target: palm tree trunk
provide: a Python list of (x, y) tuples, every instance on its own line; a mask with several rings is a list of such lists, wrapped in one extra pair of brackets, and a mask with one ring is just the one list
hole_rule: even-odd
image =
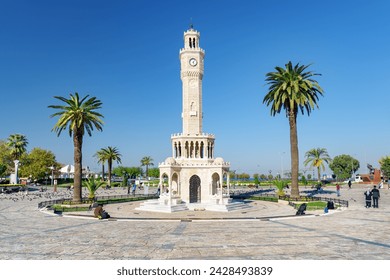
[(318, 177), (318, 182), (321, 182), (321, 178), (320, 175), (321, 177), (320, 172), (320, 167), (317, 167)]
[(108, 185), (111, 186), (111, 181), (112, 165), (112, 160), (109, 159), (108, 162)]
[(291, 187), (291, 197), (299, 197), (298, 173), (299, 160), (298, 145), (297, 127), (296, 122), (296, 115), (293, 111), (289, 113), (290, 136), (290, 140), (291, 160), (291, 176), (292, 180)]
[(104, 167), (104, 162), (102, 165), (102, 181), (106, 181), (104, 179), (105, 168)]
[(82, 146), (83, 138), (82, 133), (78, 131), (74, 131), (73, 135), (74, 149), (74, 182), (73, 197), (73, 201), (76, 202), (81, 202), (82, 198), (82, 184), (81, 186), (82, 180)]

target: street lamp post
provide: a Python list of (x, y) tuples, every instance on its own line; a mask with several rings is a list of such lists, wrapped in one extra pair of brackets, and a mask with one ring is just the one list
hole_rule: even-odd
[[(54, 166), (50, 166), (49, 168), (51, 171), (51, 186), (53, 189), (54, 177)], [(56, 188), (54, 188), (54, 192), (56, 192)]]
[(15, 184), (18, 184), (18, 174), (19, 160), (14, 160), (15, 168)]
[(268, 179), (270, 182), (270, 188), (272, 186), (271, 183), (271, 176), (272, 170), (267, 171), (269, 172), (269, 176)]

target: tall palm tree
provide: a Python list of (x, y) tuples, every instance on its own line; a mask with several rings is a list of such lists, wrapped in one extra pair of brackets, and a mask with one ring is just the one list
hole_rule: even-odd
[(148, 177), (148, 174), (149, 166), (153, 166), (154, 164), (153, 165), (153, 160), (150, 156), (146, 156), (141, 159), (141, 166), (145, 166), (146, 167), (145, 170), (146, 177)]
[(304, 165), (306, 166), (310, 164), (312, 168), (313, 167), (316, 167), (318, 172), (318, 180), (320, 183), (320, 169), (325, 170), (325, 166), (324, 163), (328, 164), (331, 160), (330, 156), (325, 148), (314, 148), (308, 151), (307, 151), (305, 155), (306, 159), (305, 158)]
[(83, 137), (86, 131), (90, 137), (94, 128), (102, 132), (103, 120), (102, 122), (103, 115), (96, 111), (102, 107), (102, 102), (95, 97), (90, 97), (87, 95), (81, 99), (80, 98), (77, 92), (75, 94), (71, 94), (69, 99), (59, 96), (55, 96), (53, 97), (65, 103), (65, 105), (50, 105), (49, 108), (60, 110), (49, 117), (54, 117), (59, 116), (59, 118), (52, 130), (56, 132), (58, 137), (63, 130), (68, 130), (70, 136), (73, 136), (74, 152), (74, 164), (75, 168), (74, 179), (73, 201), (78, 202), (82, 201), (82, 151)]
[(10, 151), (12, 159), (15, 160), (20, 159), (21, 155), (25, 153), (28, 143), (26, 136), (19, 134), (13, 134), (9, 136), (7, 140), (7, 146), (10, 147), (11, 150)]
[(98, 151), (94, 154), (94, 157), (98, 158), (97, 159), (98, 163), (102, 164), (102, 180), (104, 181), (105, 168), (104, 168), (105, 166), (104, 165), (106, 160), (105, 156), (102, 151), (103, 150), (100, 150)]
[(114, 147), (108, 146), (107, 148), (103, 148), (97, 153), (100, 153), (103, 160), (104, 159), (108, 164), (108, 185), (111, 185), (112, 167), (113, 161), (116, 161), (119, 165), (121, 162), (121, 155), (116, 147)]
[(318, 106), (317, 102), (319, 98), (319, 95), (323, 95), (323, 91), (316, 80), (312, 79), (313, 76), (321, 75), (310, 71), (304, 72), (311, 65), (299, 65), (299, 63), (293, 66), (290, 60), (285, 66), (285, 68), (279, 67), (275, 67), (276, 72), (270, 72), (266, 74), (266, 80), (269, 87), (269, 91), (265, 96), (263, 101), (267, 106), (271, 105), (271, 115), (274, 116), (280, 113), (283, 108), (289, 121), (290, 131), (291, 168), (292, 177), (291, 192), (291, 197), (299, 197), (298, 174), (299, 163), (298, 148), (297, 123), (297, 116), (300, 111), (303, 115), (305, 110), (309, 116), (313, 108)]

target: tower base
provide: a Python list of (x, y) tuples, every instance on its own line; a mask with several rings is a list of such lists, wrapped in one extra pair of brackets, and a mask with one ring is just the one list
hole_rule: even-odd
[(170, 213), (182, 211), (206, 211), (225, 212), (236, 211), (251, 208), (251, 206), (246, 203), (239, 201), (232, 201), (232, 199), (228, 198), (223, 199), (223, 203), (219, 203), (216, 201), (210, 201), (206, 203), (187, 203), (183, 202), (180, 198), (172, 198), (172, 202), (170, 205), (168, 200), (166, 198), (163, 194), (158, 200), (148, 200), (141, 203), (139, 207), (136, 208), (136, 210), (148, 211), (153, 212)]

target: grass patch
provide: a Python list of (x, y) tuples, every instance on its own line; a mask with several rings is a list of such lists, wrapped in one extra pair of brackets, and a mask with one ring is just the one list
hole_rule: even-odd
[[(311, 210), (318, 210), (323, 209), (327, 206), (327, 202), (323, 201), (314, 201), (310, 202), (303, 202), (307, 204), (307, 206), (306, 210), (310, 211)], [(298, 209), (302, 203), (297, 203), (296, 205), (295, 203), (295, 208)], [(336, 208), (336, 205), (335, 206)]]
[(56, 212), (74, 212), (87, 211), (89, 210), (89, 206), (81, 206), (69, 207), (65, 207), (61, 205), (56, 204), (50, 207)]

